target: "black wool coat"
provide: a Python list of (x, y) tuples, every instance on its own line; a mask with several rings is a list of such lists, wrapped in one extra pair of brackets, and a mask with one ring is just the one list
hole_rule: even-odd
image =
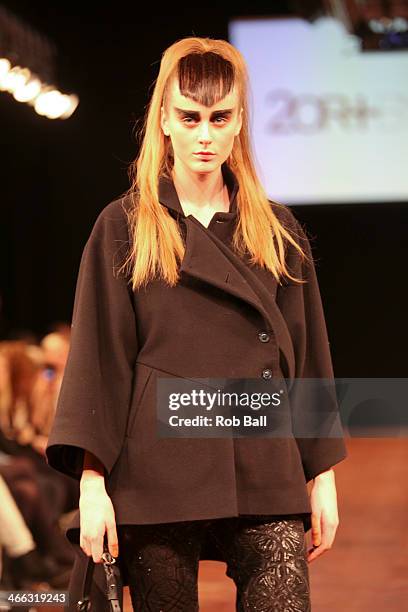
[[(306, 483), (346, 457), (344, 438), (158, 438), (156, 434), (156, 385), (159, 377), (224, 378), (327, 378), (334, 377), (320, 293), (313, 264), (303, 263), (294, 247), (288, 248), (288, 264), (293, 273), (308, 280), (304, 285), (289, 283), (279, 286), (270, 271), (251, 265), (234, 253), (230, 245), (237, 216), (237, 179), (225, 163), (221, 169), (230, 194), (230, 212), (216, 212), (207, 229), (193, 215), (185, 216), (171, 179), (160, 178), (159, 201), (179, 223), (186, 243), (180, 282), (172, 288), (159, 279), (134, 292), (124, 275), (113, 274), (116, 267), (123, 263), (130, 237), (124, 210), (130, 203), (127, 197), (110, 203), (100, 212), (82, 255), (74, 303), (71, 344), (53, 426), (45, 453), (50, 466), (77, 479), (81, 476), (84, 448), (99, 458), (105, 468), (106, 489), (113, 502), (117, 524), (146, 524), (250, 515), (302, 514), (306, 532), (310, 527), (311, 508)], [(311, 254), (309, 241), (288, 207), (281, 209), (271, 203), (283, 224), (301, 238), (301, 245)], [(79, 542), (79, 512), (66, 533), (72, 542)], [(220, 559), (218, 551), (204, 547), (201, 558)]]

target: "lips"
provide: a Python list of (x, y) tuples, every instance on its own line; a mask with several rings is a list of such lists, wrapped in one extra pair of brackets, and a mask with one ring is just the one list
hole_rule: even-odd
[(214, 155), (214, 153), (206, 151), (202, 151), (200, 152), (194, 153), (195, 155), (200, 156), (204, 156), (209, 157)]

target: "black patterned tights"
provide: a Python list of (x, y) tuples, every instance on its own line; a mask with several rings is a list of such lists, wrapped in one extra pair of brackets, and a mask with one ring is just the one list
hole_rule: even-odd
[(119, 528), (119, 543), (121, 566), (128, 580), (134, 612), (194, 612), (198, 610), (198, 590), (197, 583), (200, 549), (204, 536), (210, 536), (221, 550), (227, 564), (227, 575), (234, 580), (237, 589), (236, 608), (237, 612), (311, 612), (308, 565), (306, 559), (306, 545), (303, 521), (296, 515), (280, 517), (242, 517), (151, 525), (123, 526)]

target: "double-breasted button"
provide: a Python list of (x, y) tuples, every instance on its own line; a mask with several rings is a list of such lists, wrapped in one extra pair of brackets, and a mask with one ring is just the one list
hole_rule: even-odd
[(269, 369), (264, 369), (262, 373), (262, 377), (267, 380), (272, 378), (272, 371)]
[(262, 331), (258, 333), (258, 337), (260, 341), (264, 343), (269, 342), (270, 338), (269, 334), (263, 331)]

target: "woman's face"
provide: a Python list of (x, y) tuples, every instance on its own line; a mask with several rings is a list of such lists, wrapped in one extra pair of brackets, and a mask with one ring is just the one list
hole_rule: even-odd
[(175, 169), (182, 166), (184, 170), (200, 173), (210, 173), (219, 169), (229, 156), (233, 147), (235, 137), (239, 134), (242, 124), (242, 110), (239, 106), (238, 94), (235, 89), (217, 103), (210, 107), (206, 107), (181, 94), (177, 79), (174, 79), (169, 91), (166, 108), (162, 107), (161, 126), (165, 135), (170, 137), (174, 154), (174, 165)]

